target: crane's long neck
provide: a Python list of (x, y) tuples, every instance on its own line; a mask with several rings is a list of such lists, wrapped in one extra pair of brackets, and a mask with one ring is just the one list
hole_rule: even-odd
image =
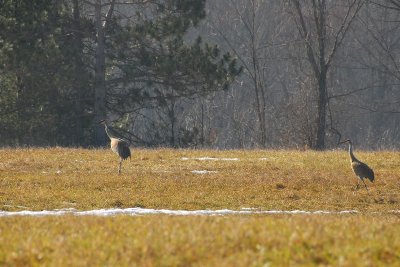
[(105, 125), (105, 130), (107, 135), (110, 139), (115, 137), (113, 135), (106, 124)]
[(351, 142), (349, 142), (349, 154), (352, 162), (357, 161), (357, 160), (353, 153), (353, 147)]

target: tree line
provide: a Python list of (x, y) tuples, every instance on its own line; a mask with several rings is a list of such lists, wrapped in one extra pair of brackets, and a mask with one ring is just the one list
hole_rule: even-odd
[[(307, 0), (287, 0), (283, 1), (267, 0), (222, 0), (209, 2), (209, 12), (200, 32), (235, 55), (244, 70), (232, 87), (227, 97), (213, 100), (213, 105), (226, 108), (213, 109), (211, 114), (216, 114), (210, 124), (220, 130), (216, 146), (224, 147), (234, 144), (235, 147), (251, 147), (317, 149), (336, 148), (339, 138), (350, 138), (359, 146), (365, 149), (398, 149), (400, 137), (400, 113), (399, 62), (400, 58), (399, 31), (400, 0), (381, 0), (371, 1), (353, 0), (349, 1)], [(221, 125), (228, 125), (228, 127), (217, 127)]]
[(338, 139), (344, 136), (357, 140), (364, 148), (398, 148), (400, 139), (399, 30), (400, 0), (337, 0), (207, 0), (44, 0), (38, 1), (16, 0), (3, 0), (0, 10), (0, 145), (18, 145), (102, 146), (107, 142), (104, 130), (97, 122), (106, 118), (120, 134), (134, 145), (147, 146), (237, 148), (258, 148), (305, 147), (321, 150), (336, 145)]
[[(221, 53), (217, 46), (204, 43), (200, 37), (187, 43), (183, 38), (188, 29), (197, 25), (204, 16), (205, 1), (198, 0), (150, 1), (78, 1), (38, 1), (8, 0), (0, 6), (1, 21), (1, 108), (0, 115), (2, 144), (59, 145), (102, 145), (106, 142), (104, 131), (97, 122), (106, 118), (116, 122), (124, 129), (129, 122), (129, 116), (143, 109), (160, 109), (166, 112), (166, 119), (174, 120), (174, 102), (180, 98), (201, 96), (217, 90), (224, 90), (241, 71), (229, 53)], [(170, 144), (175, 146), (173, 125)]]

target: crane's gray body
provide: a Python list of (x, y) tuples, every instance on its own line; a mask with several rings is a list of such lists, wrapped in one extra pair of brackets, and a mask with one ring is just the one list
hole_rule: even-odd
[(353, 161), (351, 164), (353, 170), (356, 175), (361, 179), (362, 179), (366, 178), (372, 182), (375, 180), (373, 179), (375, 179), (373, 170), (367, 165), (365, 163), (358, 161)]
[(128, 158), (128, 157), (131, 158), (131, 153), (128, 142), (122, 139), (116, 137), (116, 134), (112, 128), (109, 128), (105, 122), (105, 121), (100, 122), (105, 126), (105, 130), (107, 134), (107, 135), (110, 139), (111, 143), (110, 144), (111, 150), (115, 153), (120, 157), (118, 173), (120, 174), (121, 172), (122, 161)]
[(118, 155), (123, 160), (124, 160), (131, 157), (131, 152), (129, 146), (129, 144), (124, 140), (116, 138), (112, 138), (111, 141), (111, 150)]
[[(375, 177), (373, 170), (366, 164), (360, 161), (354, 156), (353, 151), (353, 146), (351, 140), (347, 140), (341, 143), (349, 143), (349, 154), (351, 163), (351, 167), (354, 172), (361, 180), (364, 184), (364, 185), (368, 192), (368, 188), (364, 181), (364, 178), (366, 178), (372, 182), (374, 181)], [(357, 184), (357, 189), (358, 187), (358, 182)]]

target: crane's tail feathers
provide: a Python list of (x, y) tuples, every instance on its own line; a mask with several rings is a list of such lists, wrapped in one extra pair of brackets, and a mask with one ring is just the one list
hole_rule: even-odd
[(371, 172), (369, 176), (367, 178), (372, 182), (374, 182), (375, 178), (374, 172), (371, 170)]

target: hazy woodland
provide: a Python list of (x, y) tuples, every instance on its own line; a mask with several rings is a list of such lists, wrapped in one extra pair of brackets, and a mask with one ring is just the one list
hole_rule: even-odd
[(357, 148), (368, 149), (398, 149), (400, 137), (400, 38), (400, 2), (396, 0), (309, 1), (271, 0), (111, 1), (89, 0), (40, 1), (30, 5), (30, 1), (8, 1), (0, 9), (0, 54), (0, 144), (4, 146), (104, 146), (107, 141), (104, 131), (97, 123), (105, 117), (133, 146), (156, 147), (216, 148), (221, 149), (244, 148), (286, 148), (322, 150), (335, 147), (339, 138), (352, 138)]

